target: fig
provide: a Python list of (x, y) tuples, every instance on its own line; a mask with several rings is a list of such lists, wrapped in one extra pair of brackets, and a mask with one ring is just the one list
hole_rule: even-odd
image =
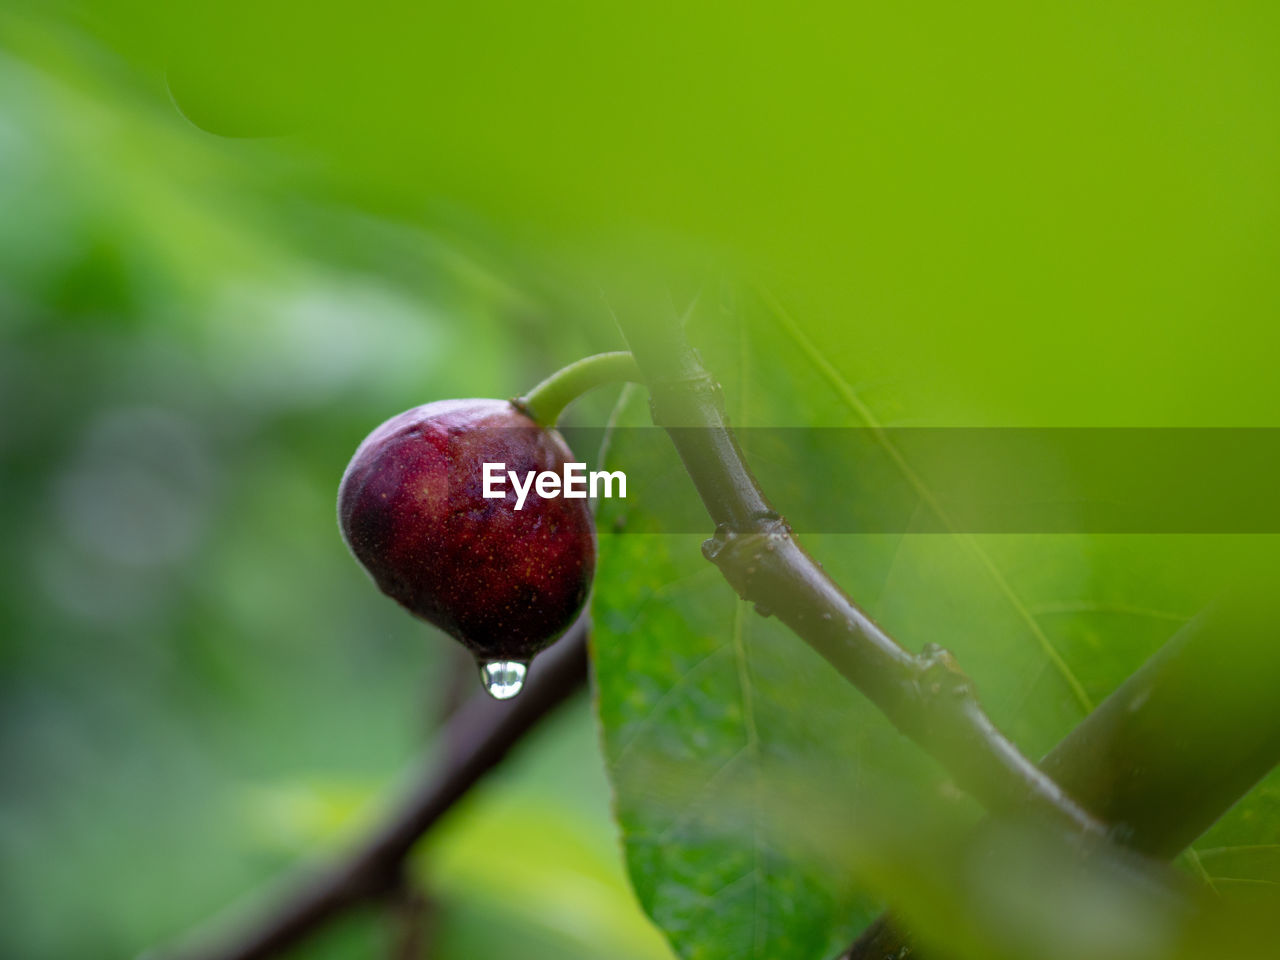
[(511, 483), (485, 497), (485, 463), (522, 477), (562, 471), (573, 455), (557, 431), (540, 426), (512, 402), (488, 398), (436, 401), (407, 411), (382, 423), (360, 444), (342, 478), (338, 498), (339, 521), (345, 543), (378, 587), (412, 614), (452, 635), (478, 659), (487, 690), (500, 699), (515, 695), (521, 687), (529, 661), (571, 627), (587, 600), (594, 572), (596, 540), (588, 499), (543, 495), (528, 486), (517, 510), (518, 493)]

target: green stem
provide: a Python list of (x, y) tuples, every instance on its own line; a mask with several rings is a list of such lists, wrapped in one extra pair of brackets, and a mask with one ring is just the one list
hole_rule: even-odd
[(555, 372), (524, 395), (511, 401), (543, 427), (554, 427), (564, 409), (581, 395), (599, 386), (623, 381), (644, 382), (631, 352), (618, 351), (593, 355), (579, 360)]

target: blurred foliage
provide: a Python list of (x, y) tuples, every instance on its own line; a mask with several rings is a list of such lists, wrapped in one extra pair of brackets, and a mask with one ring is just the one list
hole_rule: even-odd
[[(764, 425), (1002, 425), (1280, 425), (1277, 356), (1279, 13), (1273, 4), (735, 5), (465, 4), (16, 0), (0, 11), (0, 483), (0, 753), (0, 954), (33, 959), (125, 955), (173, 936), (367, 823), (412, 757), (428, 748), (456, 663), (450, 647), (381, 598), (345, 554), (333, 518), (333, 492), (348, 455), (368, 429), (395, 411), (442, 396), (510, 396), (574, 357), (620, 344), (600, 290), (619, 278), (669, 279), (681, 306), (701, 290), (693, 333), (724, 382), (737, 423)], [(686, 538), (615, 537), (602, 543), (597, 699), (634, 888), (681, 954), (821, 957), (890, 897), (944, 926), (959, 916), (913, 864), (890, 870), (869, 842), (973, 816), (965, 804), (938, 801), (937, 774), (792, 639), (739, 606)], [(910, 647), (939, 638), (957, 651), (996, 719), (1030, 752), (1043, 752), (1252, 555), (1245, 538), (828, 538), (811, 548)], [(581, 705), (536, 739), (513, 768), (459, 811), (424, 851), (420, 875), (444, 906), (438, 955), (474, 956), (516, 941), (529, 956), (660, 956), (620, 877), (594, 733)], [(1263, 784), (1206, 837), (1192, 866), (1225, 897), (1274, 895), (1279, 793)], [(316, 957), (367, 956), (382, 948), (378, 918), (356, 917), (306, 951)], [(833, 783), (856, 794), (834, 820), (813, 804)], [(603, 423), (608, 397), (577, 408), (579, 422)], [(750, 685), (756, 744), (742, 755)]]
[[(31, 958), (126, 956), (178, 935), (351, 836), (387, 802), (401, 774), (430, 741), (458, 664), (451, 644), (386, 602), (348, 556), (336, 529), (334, 494), (347, 458), (364, 433), (390, 413), (448, 395), (511, 395), (594, 344), (539, 296), (424, 226), (355, 206), (290, 144), (223, 141), (194, 129), (132, 65), (81, 28), (0, 15), (12, 46), (0, 58), (0, 527), (6, 532), (0, 550), (0, 748), (6, 773), (0, 791), (0, 955)], [(617, 860), (589, 715), (581, 704), (560, 724), (562, 748), (547, 739), (492, 789), (569, 818), (582, 858), (543, 880), (542, 895), (565, 903), (554, 924), (467, 881), (491, 855), (473, 844), (450, 855), (456, 869), (431, 883), (458, 911), (444, 934), (445, 955), (464, 956), (497, 925), (555, 957), (592, 955), (576, 932), (601, 906), (643, 924), (625, 887), (598, 879)], [(483, 829), (490, 817), (479, 807), (459, 811), (452, 832)], [(539, 850), (513, 847), (507, 861), (536, 869)], [(574, 907), (582, 883), (601, 885), (595, 901)], [(319, 942), (316, 956), (352, 955)], [(345, 927), (334, 940), (369, 937)]]

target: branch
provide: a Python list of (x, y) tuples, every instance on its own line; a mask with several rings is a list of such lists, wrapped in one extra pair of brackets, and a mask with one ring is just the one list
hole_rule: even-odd
[(758, 613), (777, 616), (879, 707), (897, 727), (948, 769), (956, 781), (994, 812), (1033, 809), (1088, 835), (1105, 835), (1102, 825), (1016, 748), (990, 721), (975, 695), (972, 684), (948, 652), (931, 643), (916, 657), (902, 648), (865, 614), (801, 547), (783, 519), (773, 510), (748, 468), (727, 421), (720, 388), (686, 340), (670, 306), (654, 311), (641, 322), (622, 326), (650, 390), (654, 423), (666, 428), (717, 529), (703, 550), (743, 599), (754, 602)]
[(524, 692), (512, 701), (498, 702), (479, 690), (452, 716), (442, 734), (446, 752), (443, 760), (426, 771), (395, 813), (347, 858), (301, 881), (297, 887), (260, 910), (246, 925), (169, 955), (175, 960), (262, 960), (297, 944), (336, 916), (360, 904), (391, 895), (398, 891), (406, 858), (419, 838), (505, 757), (507, 751), (546, 716), (587, 684), (586, 636), (589, 628), (585, 616), (563, 639), (539, 658)]
[[(1177, 854), (1221, 816), (1280, 760), (1280, 643), (1276, 642), (1274, 603), (1268, 601), (1269, 586), (1240, 588), (1188, 624), (1103, 702), (1048, 755), (1041, 765), (1057, 782), (1113, 826), (1112, 840), (1146, 856), (1167, 859)], [(886, 915), (869, 926), (840, 960), (871, 960), (911, 956), (911, 937)]]

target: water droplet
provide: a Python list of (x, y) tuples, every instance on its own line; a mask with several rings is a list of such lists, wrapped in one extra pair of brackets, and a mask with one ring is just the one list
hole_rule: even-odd
[(523, 688), (527, 670), (527, 664), (516, 661), (491, 661), (480, 664), (481, 679), (486, 691), (495, 699), (506, 700), (515, 697)]

